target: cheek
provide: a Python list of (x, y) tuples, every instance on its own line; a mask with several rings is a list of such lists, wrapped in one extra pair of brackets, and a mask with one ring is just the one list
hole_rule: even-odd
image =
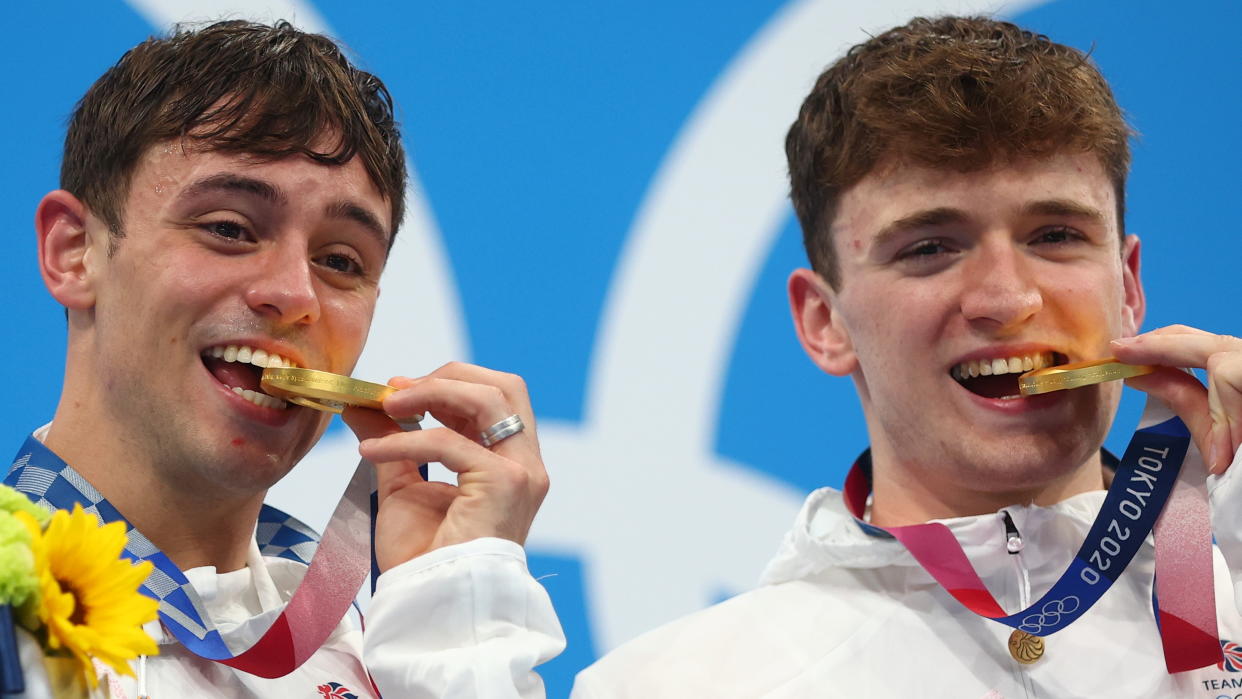
[(947, 321), (946, 310), (949, 306), (943, 294), (934, 289), (916, 287), (906, 288), (859, 288), (860, 293), (854, 298), (866, 299), (867, 303), (850, 308), (851, 341), (865, 373), (870, 369), (892, 376), (928, 353), (944, 331)]
[(142, 256), (141, 261), (133, 265), (129, 273), (140, 293), (147, 297), (148, 302), (164, 305), (168, 303), (195, 303), (216, 295), (222, 290), (239, 288), (244, 275), (253, 269), (241, 258), (229, 258), (206, 254), (183, 245), (171, 249)]
[(1121, 279), (1113, 275), (1106, 278), (1096, 276), (1067, 279), (1053, 289), (1054, 304), (1063, 319), (1084, 339), (1106, 335), (1110, 339), (1120, 333), (1123, 322), (1124, 296)]
[(336, 299), (328, 302), (323, 309), (323, 319), (328, 326), (331, 336), (332, 346), (342, 364), (346, 364), (352, 369), (365, 343), (373, 316), (375, 305), (375, 299)]

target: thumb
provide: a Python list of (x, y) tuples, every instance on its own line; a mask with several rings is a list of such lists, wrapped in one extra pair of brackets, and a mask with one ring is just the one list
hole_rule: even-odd
[(351, 406), (347, 406), (341, 416), (346, 425), (351, 429), (360, 442), (368, 439), (381, 437), (403, 431), (401, 427), (389, 416), (379, 411)]
[[(1190, 430), (1201, 453), (1210, 460), (1211, 452), (1213, 421), (1210, 413), (1207, 389), (1191, 373), (1171, 367), (1157, 366), (1155, 373), (1126, 379), (1126, 384), (1163, 401), (1178, 415)], [(1214, 471), (1216, 465), (1208, 461), (1207, 468)]]

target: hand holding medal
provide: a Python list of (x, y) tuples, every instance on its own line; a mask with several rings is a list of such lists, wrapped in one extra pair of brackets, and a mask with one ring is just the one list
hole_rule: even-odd
[[(1023, 374), (1019, 381), (1022, 395), (1033, 395), (1086, 386), (1113, 380), (1136, 379), (1131, 385), (1161, 398), (1186, 422), (1196, 439), (1210, 472), (1223, 473), (1242, 449), (1242, 338), (1210, 333), (1186, 326), (1168, 326), (1142, 335), (1114, 340), (1112, 345), (1119, 357), (1044, 368)], [(1202, 386), (1192, 375), (1168, 367), (1200, 368), (1207, 372), (1207, 387)]]
[[(522, 543), (547, 488), (547, 478), (533, 433), (522, 434), (534, 420), (524, 382), (518, 377), (467, 364), (451, 363), (420, 379), (397, 378), (388, 386), (327, 372), (300, 368), (267, 368), (260, 384), (267, 393), (301, 406), (341, 415), (359, 437), (361, 454), (378, 467), (380, 508), (376, 528), (376, 558), (382, 571), (432, 549), (481, 537), (500, 537)], [(417, 467), (435, 461), (458, 474), (458, 485), (425, 481)], [(407, 431), (400, 425), (419, 421), (428, 410), (446, 427)], [(465, 508), (465, 499), (479, 506)]]
[[(341, 416), (360, 440), (359, 453), (374, 465), (378, 478), (378, 509), (375, 533), (375, 557), (381, 572), (436, 548), (481, 538), (502, 538), (522, 544), (549, 485), (534, 428), (534, 418), (525, 384), (521, 377), (455, 361), (419, 378), (392, 378), (378, 409), (364, 409), (352, 394)], [(425, 480), (418, 472), (419, 465), (437, 462), (456, 475), (456, 484)], [(406, 431), (398, 424), (429, 413), (441, 426)], [(339, 400), (342, 396), (320, 396), (320, 400)], [(338, 383), (334, 388), (343, 393), (348, 386)]]
[(1113, 340), (1111, 348), (1120, 361), (1206, 370), (1206, 387), (1186, 372), (1160, 369), (1151, 375), (1131, 380), (1128, 384), (1162, 399), (1186, 422), (1203, 454), (1210, 472), (1220, 474), (1228, 468), (1242, 449), (1242, 338), (1220, 335), (1181, 325), (1165, 327), (1133, 337)]

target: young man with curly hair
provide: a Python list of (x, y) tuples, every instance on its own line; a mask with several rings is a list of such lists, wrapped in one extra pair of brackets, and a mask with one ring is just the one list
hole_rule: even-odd
[[(793, 271), (787, 286), (795, 327), (807, 355), (827, 374), (852, 378), (866, 419), (870, 448), (857, 459), (845, 489), (813, 492), (757, 589), (657, 630), (622, 647), (579, 676), (575, 697), (945, 697), (1196, 696), (1229, 683), (1217, 641), (1242, 635), (1229, 569), (1241, 572), (1239, 464), (1228, 470), (1242, 439), (1242, 340), (1178, 326), (1138, 335), (1145, 311), (1138, 238), (1124, 231), (1124, 200), (1130, 132), (1104, 78), (1083, 53), (1007, 23), (986, 18), (915, 19), (854, 47), (819, 77), (787, 137), (793, 201), (812, 268)], [(1156, 549), (1130, 519), (1155, 519), (1154, 485), (1173, 471), (1166, 447), (1146, 445), (1118, 464), (1101, 447), (1119, 404), (1120, 381), (1025, 397), (1017, 376), (1034, 368), (1106, 358), (1162, 367), (1129, 383), (1168, 404), (1184, 421), (1216, 479), (1210, 483), (1215, 549), (1210, 542), (1205, 498), (1188, 510), (1196, 469), (1188, 462), (1175, 516), (1157, 529), (1156, 538), (1189, 543)], [(1156, 553), (1189, 561), (1190, 574), (1152, 576), (1162, 565)], [(1205, 368), (1209, 387), (1170, 367)], [(1128, 565), (1119, 557), (1123, 541), (1134, 550)], [(829, 450), (824, 459), (855, 459)]]

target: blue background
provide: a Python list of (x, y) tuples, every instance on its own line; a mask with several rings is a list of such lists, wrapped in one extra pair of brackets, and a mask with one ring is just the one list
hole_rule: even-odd
[[(726, 66), (783, 3), (770, 0), (717, 3), (676, 2), (408, 3), (396, 8), (369, 0), (324, 0), (314, 6), (365, 66), (384, 78), (398, 102), (412, 158), (438, 220), (467, 320), (472, 360), (525, 376), (541, 417), (573, 422), (582, 417), (585, 382), (599, 316), (619, 251), (650, 181), (686, 119)], [(1176, 3), (1080, 1), (1053, 2), (1016, 15), (1017, 22), (1093, 53), (1141, 136), (1135, 143), (1127, 227), (1143, 237), (1149, 328), (1176, 322), (1237, 335), (1239, 315), (1233, 302), (1239, 246), (1235, 225), (1239, 139), (1238, 30), (1242, 16), (1237, 2), (1200, 0)], [(0, 371), (9, 397), (0, 407), (0, 438), (14, 444), (53, 413), (64, 359), (64, 319), (37, 277), (32, 217), (39, 198), (56, 185), (64, 121), (75, 100), (123, 51), (156, 30), (124, 2), (9, 3), (4, 110), (0, 110), (9, 164), (0, 175), (0, 218), (12, 244), (4, 337), (11, 356)], [(839, 484), (847, 463), (840, 458), (864, 447), (865, 438), (850, 383), (823, 376), (804, 358), (789, 325), (783, 282), (790, 269), (805, 264), (792, 215), (756, 278), (734, 350), (719, 411), (718, 453), (803, 489)], [(559, 573), (547, 582), (566, 626), (571, 648), (544, 669), (550, 696), (567, 696), (571, 676), (596, 655), (576, 558), (534, 552), (531, 569)], [(1109, 444), (1118, 453), (1137, 419), (1138, 400), (1128, 395)], [(494, 301), (501, 296), (517, 299), (530, 313), (503, 313)], [(486, 243), (498, 235), (521, 242), (490, 254)], [(822, 63), (834, 60), (837, 47), (827, 46)]]

